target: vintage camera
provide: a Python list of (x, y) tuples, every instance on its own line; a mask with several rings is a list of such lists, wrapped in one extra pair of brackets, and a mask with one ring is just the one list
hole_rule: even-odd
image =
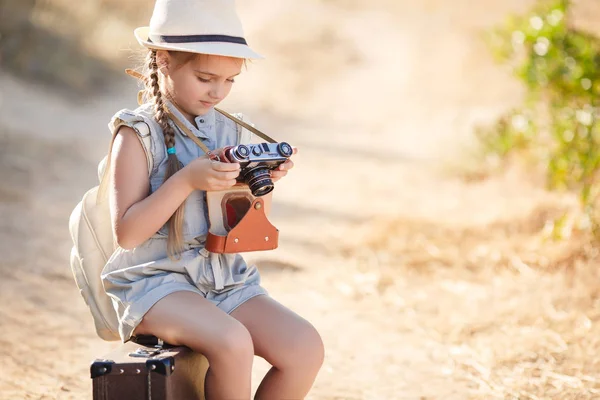
[(286, 142), (278, 143), (241, 144), (224, 148), (223, 152), (219, 156), (220, 162), (236, 162), (240, 164), (241, 168), (240, 174), (237, 178), (238, 182), (242, 182), (246, 183), (254, 196), (258, 197), (263, 196), (269, 193), (274, 189), (274, 185), (270, 177), (270, 171), (276, 168), (292, 156), (293, 152), (293, 148)]

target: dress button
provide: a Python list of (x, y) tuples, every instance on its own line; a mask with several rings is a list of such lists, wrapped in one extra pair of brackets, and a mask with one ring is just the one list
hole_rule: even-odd
[(204, 119), (200, 119), (200, 123), (204, 123), (206, 121)]

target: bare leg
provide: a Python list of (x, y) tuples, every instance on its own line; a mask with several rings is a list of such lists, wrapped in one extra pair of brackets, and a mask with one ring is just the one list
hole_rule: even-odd
[(251, 374), (254, 352), (250, 334), (242, 324), (196, 293), (185, 291), (179, 291), (166, 296), (155, 304), (147, 313), (136, 329), (135, 334), (153, 335), (171, 344), (184, 345), (206, 356), (210, 364), (205, 383), (206, 399), (251, 399)]
[(247, 301), (231, 313), (233, 317), (239, 320), (249, 331), (254, 344), (255, 354), (263, 358), (273, 366), (267, 374), (257, 390), (256, 399), (264, 400), (269, 399), (303, 399), (309, 391), (322, 365), (324, 357), (324, 349), (322, 341), (318, 333), (310, 323), (268, 296), (257, 296)]

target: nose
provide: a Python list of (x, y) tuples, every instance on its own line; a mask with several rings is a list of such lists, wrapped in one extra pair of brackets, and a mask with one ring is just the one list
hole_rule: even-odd
[(210, 91), (209, 92), (209, 96), (213, 99), (217, 100), (221, 100), (224, 98), (226, 91), (225, 85), (221, 83), (217, 83), (213, 84)]

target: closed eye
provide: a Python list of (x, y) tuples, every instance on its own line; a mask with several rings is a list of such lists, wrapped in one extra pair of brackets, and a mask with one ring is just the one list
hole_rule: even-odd
[[(198, 77), (199, 80), (204, 83), (209, 83), (210, 81), (210, 79), (206, 79), (201, 77)], [(228, 82), (234, 83), (235, 81), (232, 77), (231, 79), (227, 79)]]
[[(220, 76), (211, 72), (200, 70), (194, 69), (194, 72), (198, 73), (202, 75), (210, 76), (212, 78), (220, 78)], [(239, 72), (238, 72), (238, 73), (234, 75), (226, 80), (232, 83), (235, 82), (234, 78), (241, 73)], [(202, 82), (206, 83), (210, 81), (210, 79), (200, 78), (202, 77), (198, 76), (198, 79)]]

